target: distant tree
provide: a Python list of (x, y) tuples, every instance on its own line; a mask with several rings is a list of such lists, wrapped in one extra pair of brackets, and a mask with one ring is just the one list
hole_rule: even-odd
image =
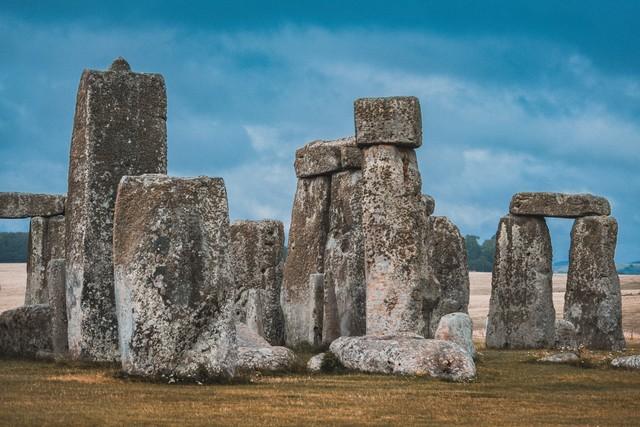
[(495, 235), (490, 239), (484, 241), (481, 246), (478, 242), (479, 237), (474, 235), (467, 235), (465, 238), (465, 244), (467, 249), (468, 267), (470, 271), (490, 272), (492, 271), (493, 261), (495, 253)]
[(18, 263), (27, 261), (28, 243), (28, 233), (22, 232), (0, 232), (0, 263)]

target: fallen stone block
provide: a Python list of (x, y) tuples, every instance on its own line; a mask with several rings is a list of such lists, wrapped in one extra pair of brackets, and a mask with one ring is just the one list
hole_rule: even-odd
[(325, 358), (327, 354), (323, 352), (313, 356), (309, 360), (307, 364), (307, 369), (309, 372), (318, 373), (322, 371), (322, 365)]
[(354, 104), (357, 145), (364, 146), (382, 144), (388, 144), (412, 148), (420, 147), (422, 143), (422, 124), (419, 100), (415, 97), (390, 97), (386, 98), (365, 98), (357, 99)]
[(330, 141), (320, 140), (311, 142), (296, 150), (295, 161), (294, 167), (298, 178), (306, 178), (321, 175), (326, 175), (349, 169), (360, 169), (362, 165), (362, 154), (359, 148), (356, 146), (355, 137), (348, 137)]
[(459, 382), (474, 380), (476, 373), (476, 368), (473, 359), (469, 353), (457, 344), (449, 341), (426, 339), (419, 336), (403, 335), (405, 336), (378, 336), (344, 337), (339, 338), (331, 344), (330, 350), (347, 369), (370, 373), (396, 374), (403, 375), (426, 376)]
[(0, 218), (14, 219), (34, 217), (46, 217), (60, 215), (64, 214), (65, 208), (65, 195), (40, 194), (8, 192), (0, 192)]
[(473, 324), (470, 316), (466, 313), (450, 313), (442, 317), (435, 332), (434, 337), (437, 340), (451, 341), (459, 345), (464, 349), (475, 359), (476, 355), (476, 351), (472, 336), (473, 332)]
[(38, 352), (52, 352), (52, 331), (51, 310), (48, 305), (40, 304), (36, 305), (23, 306), (12, 310), (8, 310), (0, 313), (0, 355), (4, 356), (25, 357), (36, 357)]
[(571, 194), (539, 192), (525, 192), (523, 193), (516, 193), (512, 198), (509, 210), (511, 214), (518, 215), (541, 216), (567, 218), (574, 218), (593, 215), (610, 215), (611, 211), (610, 204), (605, 198), (588, 194)]
[(629, 356), (625, 356), (616, 358), (611, 361), (611, 365), (616, 368), (623, 368), (627, 369), (640, 370), (640, 355), (633, 355)]
[(276, 371), (289, 369), (296, 363), (296, 355), (289, 348), (278, 346), (272, 346), (262, 337), (243, 324), (236, 324), (238, 351), (238, 358), (237, 369), (241, 371)]
[(151, 378), (188, 379), (230, 377), (234, 375), (237, 361), (237, 349), (233, 310), (233, 289), (227, 196), (223, 180), (219, 177), (175, 178), (164, 175), (124, 176), (119, 187), (115, 210), (113, 250), (116, 306), (117, 310), (122, 368), (128, 374)]
[(565, 353), (558, 353), (549, 355), (538, 359), (538, 362), (549, 363), (556, 363), (560, 364), (569, 363), (575, 363), (580, 361), (580, 357), (572, 352), (567, 352)]

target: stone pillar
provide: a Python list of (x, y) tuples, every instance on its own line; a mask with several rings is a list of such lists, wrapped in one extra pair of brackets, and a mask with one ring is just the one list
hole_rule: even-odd
[(431, 216), (427, 220), (426, 241), (428, 274), (425, 319), (428, 324), (428, 338), (434, 337), (435, 332), (442, 317), (451, 313), (468, 313), (469, 293), (469, 277), (465, 242), (457, 227), (447, 217), (437, 216)]
[(221, 178), (175, 178), (164, 175), (125, 176), (120, 183), (115, 210), (113, 251), (116, 305), (118, 318), (120, 350), (123, 370), (130, 374), (151, 377), (175, 378), (226, 377), (233, 375), (237, 358), (237, 351), (233, 310), (233, 283), (227, 198), (224, 182)]
[(564, 318), (575, 326), (578, 345), (583, 345), (590, 349), (621, 350), (626, 346), (621, 323), (621, 295), (619, 279), (614, 262), (618, 225), (615, 218), (602, 216), (587, 216), (576, 219), (571, 234), (571, 245), (568, 275), (564, 309)]
[(307, 310), (311, 317), (311, 323), (312, 327), (307, 342), (317, 345), (321, 343), (322, 339), (324, 311), (324, 274), (320, 273), (314, 273), (309, 276), (309, 293), (311, 297), (308, 304)]
[(539, 217), (507, 215), (501, 219), (496, 236), (496, 250), (493, 269), (492, 287), (486, 337), (487, 348), (549, 348), (553, 346), (555, 333), (555, 312), (552, 299), (552, 250), (549, 232), (544, 218)]
[(47, 276), (46, 272), (49, 261), (55, 258), (64, 258), (65, 226), (65, 220), (63, 215), (49, 217), (33, 217), (30, 222), (29, 239), (28, 259), (27, 266), (27, 282), (25, 294), (25, 305), (42, 304), (48, 304)]
[(52, 337), (52, 346), (54, 354), (59, 355), (67, 354), (68, 348), (67, 314), (66, 307), (65, 270), (65, 259), (56, 258), (49, 261), (47, 269), (47, 279), (48, 301), (51, 311)]
[[(260, 221), (237, 221), (232, 224), (230, 231), (231, 235), (232, 259), (236, 291), (235, 300), (235, 308), (237, 320), (251, 326), (247, 320), (247, 305), (249, 301), (249, 291), (254, 290), (262, 291), (254, 296), (260, 300), (262, 319), (255, 319), (250, 323), (263, 325), (261, 331), (253, 330), (264, 338), (272, 345), (281, 345), (284, 341), (284, 324), (282, 310), (280, 304), (284, 257), (284, 227), (280, 221), (270, 220)], [(255, 315), (260, 314), (254, 311)]]
[(167, 164), (166, 155), (166, 92), (163, 78), (160, 74), (133, 73), (124, 59), (118, 57), (107, 71), (84, 70), (78, 91), (71, 147), (67, 204), (65, 213), (67, 234), (66, 251), (67, 306), (69, 314), (69, 348), (71, 357), (99, 361), (112, 361), (118, 359), (117, 330), (114, 296), (112, 250), (113, 215), (118, 183), (123, 176), (150, 173), (166, 173)]
[(421, 193), (421, 180), (414, 149), (420, 146), (422, 141), (421, 116), (418, 98), (408, 97), (392, 98), (373, 98), (355, 100), (356, 142), (363, 150), (363, 185), (362, 202), (365, 251), (366, 295), (366, 327), (368, 335), (392, 335), (408, 332), (422, 335), (426, 332), (423, 311), (424, 294), (426, 283), (426, 257), (423, 237), (426, 219), (426, 213)]

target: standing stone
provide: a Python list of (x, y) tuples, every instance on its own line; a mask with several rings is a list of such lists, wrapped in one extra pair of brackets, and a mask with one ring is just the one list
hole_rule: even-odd
[(564, 350), (576, 350), (578, 347), (577, 343), (576, 330), (574, 326), (571, 322), (562, 319), (558, 319), (555, 323), (555, 339), (554, 348)]
[(465, 241), (458, 229), (448, 218), (439, 216), (427, 218), (426, 239), (427, 261), (428, 270), (427, 293), (425, 315), (425, 320), (428, 324), (428, 337), (433, 337), (435, 333), (441, 318), (450, 313), (467, 313), (469, 300), (469, 277)]
[(51, 217), (36, 217), (32, 218), (30, 223), (27, 268), (27, 282), (25, 294), (25, 305), (40, 304), (48, 304), (48, 300), (47, 265), (51, 259), (60, 258), (64, 258), (65, 230), (65, 218), (61, 215)]
[(119, 187), (115, 213), (113, 250), (114, 260), (115, 291), (122, 365), (124, 371), (130, 374), (151, 377), (196, 379), (233, 376), (237, 357), (237, 351), (233, 309), (233, 289), (227, 197), (223, 180), (219, 178), (175, 178), (161, 175), (124, 176)]
[(620, 284), (614, 261), (618, 227), (617, 221), (613, 217), (589, 216), (575, 220), (571, 235), (571, 243), (569, 265), (563, 317), (575, 326), (578, 344), (591, 349), (620, 350), (626, 346), (621, 321), (621, 295)]
[(117, 332), (113, 284), (112, 239), (114, 208), (118, 183), (123, 176), (150, 173), (166, 173), (167, 164), (166, 155), (166, 91), (163, 77), (158, 74), (133, 73), (124, 59), (118, 58), (108, 71), (85, 70), (82, 75), (78, 91), (71, 148), (67, 204), (65, 216), (67, 233), (66, 252), (67, 307), (69, 314), (69, 347), (72, 358), (84, 358), (96, 361), (112, 361), (118, 359)]
[[(284, 343), (284, 324), (282, 310), (280, 304), (284, 257), (284, 229), (281, 221), (267, 220), (261, 221), (237, 221), (232, 224), (230, 231), (231, 235), (232, 259), (236, 290), (235, 303), (236, 319), (261, 330), (252, 329), (274, 346)], [(253, 313), (251, 321), (247, 318), (247, 310)]]
[(341, 336), (357, 336), (366, 334), (366, 296), (364, 266), (364, 237), (362, 229), (362, 174), (359, 170), (339, 172), (331, 176), (331, 200), (329, 212), (329, 228), (324, 257), (325, 300), (323, 328), (323, 342), (329, 344), (335, 339)]
[(68, 340), (66, 302), (65, 273), (65, 260), (59, 258), (50, 260), (47, 267), (48, 301), (51, 310), (52, 344), (53, 354), (62, 355), (68, 351)]
[(17, 218), (40, 217), (46, 217), (60, 215), (64, 214), (65, 206), (65, 195), (40, 194), (7, 192), (0, 192), (0, 218)]
[(324, 273), (324, 255), (329, 217), (330, 193), (331, 178), (327, 176), (319, 176), (311, 178), (299, 178), (292, 211), (291, 224), (288, 239), (288, 250), (284, 268), (281, 302), (284, 314), (285, 324), (285, 341), (287, 346), (294, 346), (305, 343), (314, 344), (308, 340), (315, 335), (312, 316), (308, 309), (309, 303), (313, 298), (309, 284), (310, 275), (316, 273)]
[(555, 312), (552, 299), (552, 250), (549, 232), (544, 218), (508, 215), (501, 218), (496, 237), (496, 250), (493, 268), (492, 287), (486, 337), (487, 348), (548, 348), (554, 345), (555, 327)]
[(324, 294), (324, 285), (325, 281), (323, 273), (314, 273), (309, 276), (309, 293), (311, 297), (307, 307), (307, 311), (310, 315), (312, 328), (306, 342), (315, 345), (320, 345), (322, 341), (323, 324), (324, 314), (324, 305), (325, 301)]
[(423, 237), (426, 217), (421, 191), (421, 179), (413, 147), (419, 147), (422, 142), (421, 118), (418, 100), (412, 97), (358, 99), (355, 104), (356, 141), (363, 149), (363, 231), (365, 238), (366, 310), (366, 327), (368, 335), (388, 335), (408, 332), (424, 335), (426, 331), (423, 311), (426, 276), (424, 241)]
[(510, 213), (516, 215), (524, 215), (554, 217), (567, 218), (574, 218), (592, 215), (609, 215), (611, 211), (610, 205), (606, 198), (601, 197), (588, 194), (570, 194), (538, 192), (526, 192), (515, 194), (512, 198), (510, 205)]

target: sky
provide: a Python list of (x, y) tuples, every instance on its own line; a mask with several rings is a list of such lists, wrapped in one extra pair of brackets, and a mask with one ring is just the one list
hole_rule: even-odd
[[(157, 1), (47, 2), (2, 0), (0, 12), (0, 191), (65, 193), (76, 90), (83, 68), (106, 70), (114, 58), (124, 55), (134, 71), (162, 73), (168, 92), (168, 166), (171, 176), (208, 175), (226, 179), (231, 219), (280, 218), (288, 229), (296, 181), (293, 165), (295, 149), (312, 140), (354, 135), (353, 102), (358, 97), (413, 95), (420, 99), (423, 117), (424, 144), (417, 152), (425, 193), (436, 197), (436, 215), (448, 215), (464, 233), (489, 238), (495, 233), (500, 217), (506, 214), (511, 196), (520, 191), (588, 192), (608, 197), (619, 224), (617, 262), (640, 261), (640, 32), (637, 28), (639, 1), (394, 1), (253, 1), (163, 2)], [(567, 260), (571, 220), (549, 220), (555, 260)], [(0, 231), (27, 230), (27, 221), (1, 220)]]

